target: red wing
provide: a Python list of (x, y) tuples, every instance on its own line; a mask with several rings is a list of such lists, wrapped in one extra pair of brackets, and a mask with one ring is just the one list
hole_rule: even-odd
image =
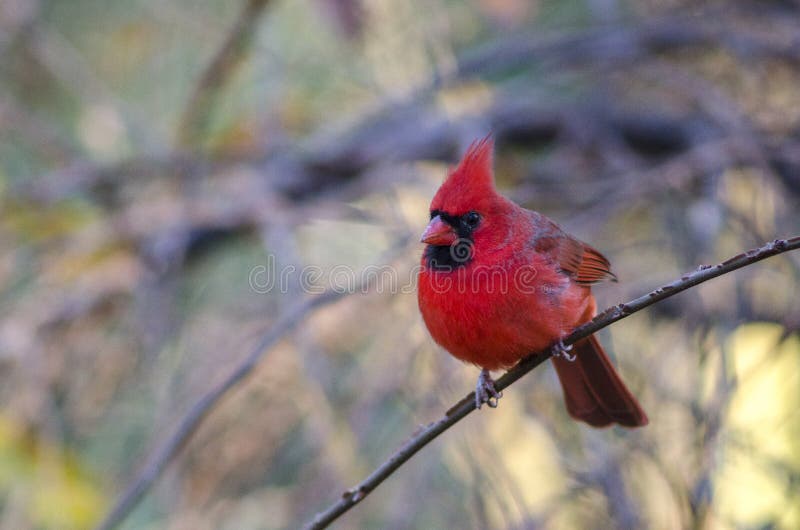
[(589, 285), (606, 280), (617, 281), (616, 276), (610, 271), (610, 263), (600, 252), (588, 245), (572, 238), (568, 238), (560, 249), (559, 262), (562, 268), (574, 275), (574, 280), (580, 284)]
[(549, 254), (557, 262), (558, 266), (578, 283), (584, 285), (590, 285), (606, 280), (617, 281), (616, 276), (610, 271), (610, 263), (600, 252), (588, 245), (568, 235), (561, 233), (537, 238), (535, 249), (539, 252)]

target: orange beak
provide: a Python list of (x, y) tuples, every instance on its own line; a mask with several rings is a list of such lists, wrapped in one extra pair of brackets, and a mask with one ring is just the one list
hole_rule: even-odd
[(457, 239), (457, 235), (453, 227), (444, 221), (437, 214), (430, 222), (421, 236), (420, 242), (437, 246), (451, 246)]

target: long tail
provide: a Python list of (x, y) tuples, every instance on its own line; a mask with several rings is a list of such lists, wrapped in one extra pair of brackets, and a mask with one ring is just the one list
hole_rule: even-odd
[(635, 398), (626, 387), (600, 344), (593, 335), (576, 343), (571, 353), (576, 355), (575, 361), (571, 362), (559, 357), (553, 357), (553, 362), (562, 385), (568, 412), (574, 419), (583, 421), (595, 427), (604, 427), (614, 423), (627, 427), (638, 427), (648, 424), (648, 418)]

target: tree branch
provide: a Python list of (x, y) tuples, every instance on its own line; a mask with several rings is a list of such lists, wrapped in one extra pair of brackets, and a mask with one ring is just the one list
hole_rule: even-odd
[(159, 447), (150, 461), (132, 482), (127, 487), (105, 519), (97, 526), (95, 530), (109, 530), (120, 524), (146, 493), (168, 465), (183, 448), (202, 422), (225, 394), (251, 373), (266, 352), (283, 336), (306, 318), (309, 313), (318, 308), (333, 303), (349, 293), (338, 290), (329, 290), (324, 293), (298, 304), (275, 323), (260, 339), (251, 352), (228, 377), (203, 395), (182, 419), (176, 431)]
[[(672, 282), (631, 301), (613, 306), (598, 315), (591, 321), (577, 328), (562, 341), (566, 345), (570, 345), (626, 317), (660, 301), (704, 282), (775, 255), (800, 248), (800, 235), (787, 239), (777, 239), (759, 248), (742, 253), (714, 266), (702, 266)], [(442, 418), (429, 424), (414, 435), (360, 483), (343, 493), (337, 501), (316, 515), (306, 528), (313, 530), (325, 528), (335, 520), (362, 500), (422, 448), (476, 409), (473, 391), (448, 410)], [(553, 354), (551, 350), (533, 354), (525, 358), (500, 378), (495, 385), (500, 392), (544, 362)]]
[(182, 147), (191, 147), (200, 141), (205, 133), (215, 100), (221, 90), (244, 59), (250, 42), (255, 34), (260, 17), (269, 3), (269, 0), (248, 0), (223, 44), (205, 70), (185, 110), (178, 128), (178, 141)]
[[(282, 191), (295, 199), (338, 186), (378, 163), (436, 158), (453, 161), (461, 139), (474, 135), (454, 130), (451, 116), (431, 120), (437, 114), (424, 103), (437, 89), (473, 79), (509, 74), (520, 68), (535, 65), (538, 71), (599, 64), (624, 66), (686, 48), (702, 50), (716, 46), (751, 57), (781, 58), (800, 63), (798, 48), (783, 44), (786, 39), (770, 39), (761, 34), (735, 36), (742, 25), (726, 16), (674, 16), (546, 36), (512, 36), (462, 53), (452, 71), (443, 73), (399, 103), (392, 98), (350, 129), (323, 139), (321, 148), (310, 142), (300, 150), (308, 155), (288, 152), (284, 146), (245, 154), (236, 154), (223, 159), (198, 152), (214, 102), (240, 63), (268, 5), (268, 0), (246, 0), (242, 12), (199, 80), (178, 125), (178, 149), (106, 165), (84, 160), (9, 189), (13, 196), (53, 202), (75, 193), (91, 192), (99, 188), (113, 188), (135, 177), (206, 173), (221, 166), (244, 164), (255, 167), (258, 172), (286, 176)], [(552, 138), (564, 127), (558, 114), (511, 106), (483, 116), (497, 133), (516, 138)], [(695, 122), (687, 117), (677, 124), (648, 122), (646, 112), (628, 124), (612, 118), (611, 130), (646, 150), (693, 141), (684, 130)], [(758, 19), (785, 32), (797, 25), (797, 17), (785, 12), (778, 17), (761, 8)], [(773, 164), (793, 183), (797, 159), (783, 149), (775, 152)], [(514, 102), (521, 96), (511, 93), (504, 99)]]

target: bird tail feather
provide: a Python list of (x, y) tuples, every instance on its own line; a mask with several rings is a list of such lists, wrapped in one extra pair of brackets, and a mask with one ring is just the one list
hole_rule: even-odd
[(574, 419), (585, 422), (595, 427), (604, 427), (615, 423), (627, 427), (638, 427), (647, 425), (648, 418), (636, 399), (626, 387), (597, 339), (593, 335), (574, 344), (572, 353), (577, 357), (571, 362), (561, 357), (553, 357), (552, 359), (562, 386), (568, 412)]

